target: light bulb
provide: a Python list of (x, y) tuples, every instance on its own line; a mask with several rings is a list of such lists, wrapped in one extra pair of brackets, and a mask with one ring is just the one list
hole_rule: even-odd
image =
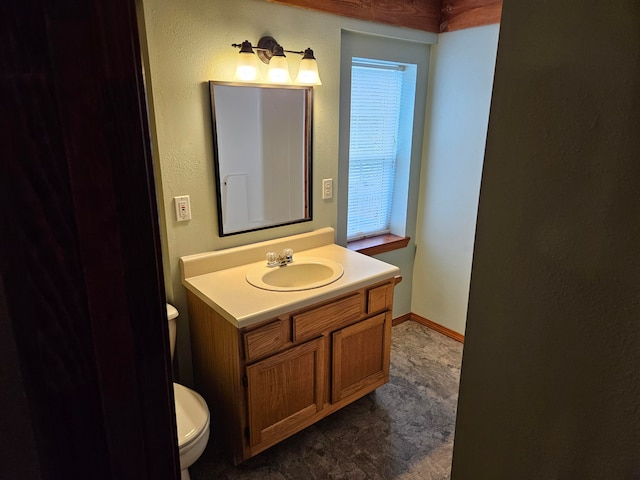
[(267, 74), (267, 80), (272, 83), (285, 84), (292, 83), (291, 77), (289, 72), (288, 63), (285, 56), (272, 56), (269, 62), (269, 66)]
[[(259, 80), (261, 79), (256, 57), (251, 44), (247, 39), (241, 45), (241, 49), (239, 54), (234, 78), (237, 81), (249, 82)], [(233, 46), (237, 46), (235, 43)]]
[(239, 81), (254, 81), (259, 79), (259, 72), (256, 58), (254, 54), (248, 53), (240, 53), (239, 56), (235, 74), (235, 79)]
[(317, 63), (315, 58), (311, 49), (306, 49), (303, 58), (300, 63), (298, 74), (296, 79), (296, 83), (310, 85), (322, 85), (319, 75)]

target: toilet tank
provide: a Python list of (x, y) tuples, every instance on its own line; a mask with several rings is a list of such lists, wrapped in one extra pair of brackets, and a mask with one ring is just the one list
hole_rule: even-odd
[(171, 359), (173, 360), (175, 346), (176, 336), (176, 318), (178, 317), (179, 313), (174, 306), (167, 303), (166, 305), (167, 309), (167, 314), (169, 325), (170, 350), (171, 354)]

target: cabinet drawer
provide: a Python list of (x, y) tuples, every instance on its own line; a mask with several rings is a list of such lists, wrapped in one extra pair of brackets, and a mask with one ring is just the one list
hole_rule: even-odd
[(254, 360), (279, 351), (287, 341), (287, 326), (283, 320), (279, 319), (264, 326), (243, 334), (244, 347), (246, 360), (250, 362)]
[(326, 305), (293, 316), (293, 339), (295, 343), (316, 336), (323, 332), (334, 330), (353, 322), (359, 319), (362, 314), (362, 300), (360, 294), (355, 294)]
[(370, 314), (380, 312), (385, 310), (392, 304), (393, 284), (387, 284), (368, 290), (367, 295), (367, 313)]

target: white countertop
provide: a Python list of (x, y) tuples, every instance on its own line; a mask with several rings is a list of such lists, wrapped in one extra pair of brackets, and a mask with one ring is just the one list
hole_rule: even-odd
[(325, 286), (309, 290), (285, 292), (264, 290), (253, 286), (246, 281), (246, 273), (255, 266), (265, 264), (263, 260), (194, 276), (183, 278), (183, 285), (239, 329), (273, 318), (291, 311), (323, 301), (354, 290), (392, 278), (400, 274), (399, 268), (365, 255), (355, 252), (334, 244), (327, 244), (302, 251), (294, 251), (294, 259), (308, 257), (320, 257), (334, 261), (342, 265), (344, 272), (343, 276), (334, 282)]

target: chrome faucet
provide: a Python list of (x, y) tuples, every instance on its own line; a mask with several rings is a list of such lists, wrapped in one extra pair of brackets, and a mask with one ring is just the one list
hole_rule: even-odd
[(281, 267), (293, 262), (293, 250), (290, 248), (285, 248), (282, 254), (278, 254), (274, 252), (267, 252), (267, 267), (274, 267), (278, 266)]

